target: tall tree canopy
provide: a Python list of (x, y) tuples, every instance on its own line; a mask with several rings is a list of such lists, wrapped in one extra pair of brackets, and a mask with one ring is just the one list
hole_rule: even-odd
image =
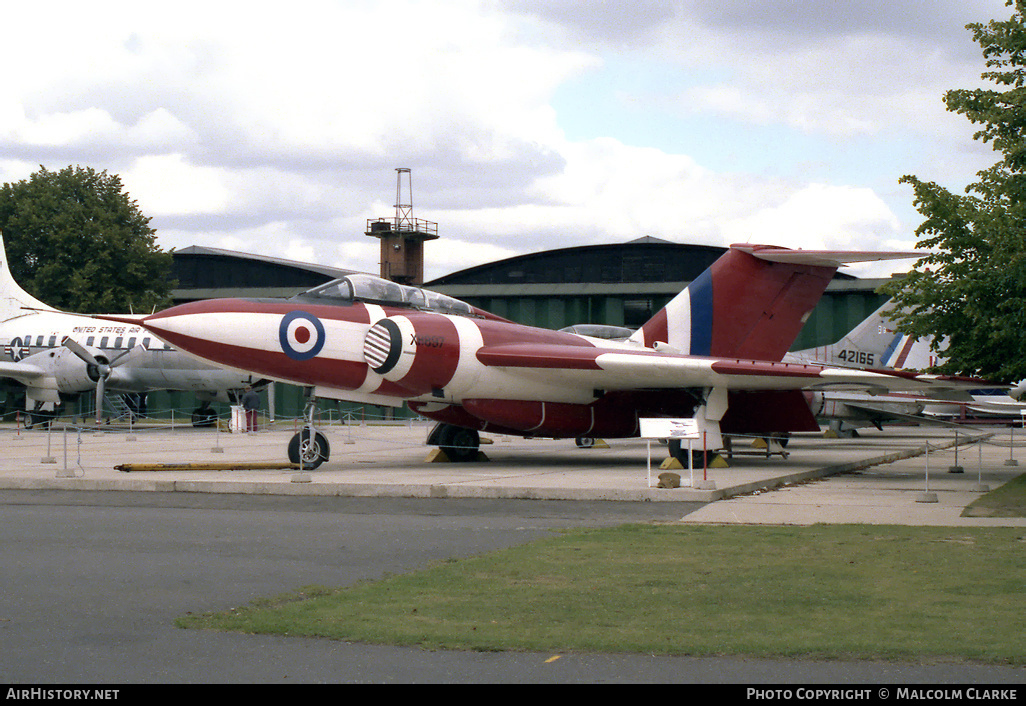
[(70, 167), (55, 172), (42, 168), (28, 179), (0, 186), (0, 225), (12, 274), (22, 287), (42, 301), (57, 308), (84, 313), (108, 313), (149, 310), (170, 303), (172, 256), (156, 247), (154, 230), (136, 204), (124, 191), (119, 177), (88, 168)]
[(996, 88), (946, 91), (944, 98), (947, 110), (961, 114), (981, 128), (973, 135), (1003, 155), (999, 162), (977, 174), (978, 181), (967, 186), (964, 195), (954, 194), (937, 184), (906, 175), (900, 181), (913, 186), (915, 207), (926, 218), (916, 231), (919, 244), (936, 252), (920, 260), (907, 277), (884, 287), (899, 306), (898, 329), (919, 337), (933, 336), (935, 343), (945, 341), (943, 372), (979, 375), (1008, 383), (1026, 378), (1026, 19), (1026, 0), (1006, 0), (1015, 10), (1010, 20), (968, 25), (986, 60), (987, 71), (981, 75)]

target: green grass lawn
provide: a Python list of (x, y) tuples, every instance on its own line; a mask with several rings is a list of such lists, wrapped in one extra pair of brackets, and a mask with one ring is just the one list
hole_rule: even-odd
[(962, 512), (963, 516), (1001, 517), (1026, 517), (1026, 474), (1023, 474), (975, 500)]
[(420, 646), (431, 649), (632, 652), (656, 654), (780, 656), (831, 659), (947, 659), (1026, 664), (1024, 604), (1026, 597), (1026, 530), (1019, 528), (951, 528), (851, 525), (796, 527), (630, 525), (611, 529), (573, 530), (522, 546), (466, 559), (447, 561), (410, 573), (339, 589), (314, 587), (221, 613), (183, 616), (177, 623), (182, 627), (325, 637), (351, 641)]

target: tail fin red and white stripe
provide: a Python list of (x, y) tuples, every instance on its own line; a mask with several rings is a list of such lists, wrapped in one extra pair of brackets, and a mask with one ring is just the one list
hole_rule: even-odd
[(887, 259), (917, 258), (924, 252), (861, 252), (793, 250), (772, 246), (734, 245), (630, 338), (650, 348), (664, 344), (684, 354), (780, 361), (791, 346), (837, 269), (845, 263)]

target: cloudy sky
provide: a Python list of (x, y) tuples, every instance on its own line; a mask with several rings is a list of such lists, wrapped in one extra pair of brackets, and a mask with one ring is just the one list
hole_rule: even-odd
[[(491, 260), (550, 248), (625, 241), (649, 234), (675, 242), (720, 245), (747, 241), (805, 248), (910, 249), (918, 223), (910, 188), (897, 182), (906, 173), (959, 190), (996, 159), (990, 148), (972, 141), (972, 125), (943, 109), (944, 90), (980, 86), (984, 60), (964, 24), (1011, 16), (1003, 0), (295, 0), (288, 2), (72, 2), (41, 0), (4, 7), (4, 69), (0, 78), (0, 183), (24, 179), (43, 165), (54, 171), (75, 163), (118, 174), (167, 249), (203, 245), (377, 272), (377, 241), (363, 235), (367, 219), (394, 216), (397, 166), (411, 168), (414, 216), (439, 223), (440, 239), (426, 245), (428, 279)], [(883, 274), (861, 266), (853, 274)]]

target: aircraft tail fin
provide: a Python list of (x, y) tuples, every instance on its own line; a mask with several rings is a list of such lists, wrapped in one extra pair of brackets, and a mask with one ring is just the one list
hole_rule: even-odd
[(733, 357), (780, 361), (789, 349), (838, 268), (848, 262), (919, 257), (921, 253), (850, 252), (793, 250), (771, 246), (735, 244), (630, 338), (650, 348), (665, 345), (684, 354), (723, 357)]
[(888, 315), (895, 305), (889, 300), (839, 340), (829, 345), (810, 349), (805, 349), (788, 354), (786, 358), (802, 362), (815, 362), (833, 365), (875, 368), (924, 369), (937, 364), (937, 354), (930, 350), (930, 339), (916, 339), (897, 330)]
[(26, 314), (28, 309), (50, 311), (56, 310), (37, 299), (24, 290), (15, 280), (10, 270), (4, 245), (2, 232), (0, 232), (0, 320), (5, 320)]

